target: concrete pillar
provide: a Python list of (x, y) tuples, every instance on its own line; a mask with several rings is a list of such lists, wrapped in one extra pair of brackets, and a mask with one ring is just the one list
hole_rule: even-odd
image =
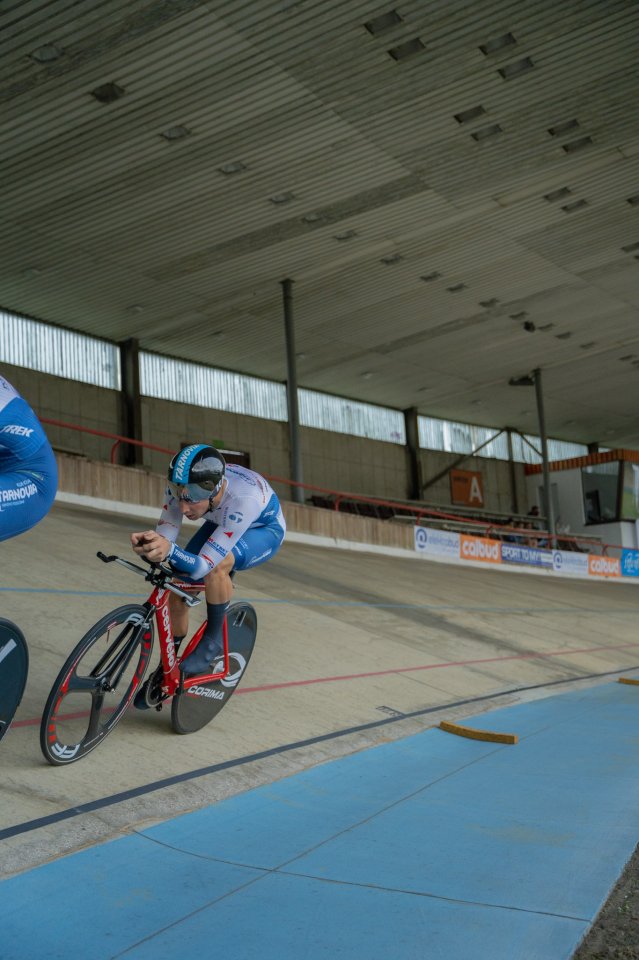
[(542, 466), (545, 514), (550, 535), (550, 544), (554, 550), (556, 544), (554, 506), (552, 497), (548, 456), (547, 438), (545, 420), (542, 385), (542, 374), (540, 368), (536, 368), (533, 373), (536, 395), (542, 457)]
[[(142, 424), (139, 369), (139, 341), (133, 337), (119, 343), (122, 381), (122, 400), (121, 435), (142, 441)], [(120, 461), (126, 465), (141, 465), (143, 461), (143, 448), (127, 444), (122, 444), (120, 450)]]
[[(298, 483), (303, 482), (302, 460), (299, 431), (299, 413), (296, 362), (295, 337), (292, 296), (292, 282), (289, 278), (281, 281), (283, 290), (283, 306), (286, 342), (287, 370), (287, 376), (286, 380), (289, 434), (290, 479)], [(291, 497), (294, 502), (303, 503), (305, 499), (303, 488), (294, 486), (291, 490)]]
[(513, 514), (519, 514), (519, 507), (517, 486), (515, 465), (513, 451), (512, 431), (509, 427), (507, 430), (507, 436), (509, 463), (509, 469), (511, 493), (511, 508)]
[(417, 408), (411, 407), (403, 411), (405, 427), (408, 468), (407, 499), (420, 500), (422, 484), (420, 455), (418, 421), (418, 415)]

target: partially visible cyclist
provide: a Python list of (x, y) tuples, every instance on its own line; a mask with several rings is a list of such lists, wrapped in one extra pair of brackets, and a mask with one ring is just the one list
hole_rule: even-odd
[[(53, 502), (57, 487), (57, 467), (55, 457), (37, 417), (26, 402), (6, 379), (0, 375), (0, 542), (25, 532), (39, 522), (48, 512)], [(17, 626), (8, 620), (0, 619), (0, 740), (8, 730), (23, 695), (28, 673), (28, 649), (24, 636)]]
[(53, 503), (57, 489), (58, 477), (56, 460), (48, 440), (36, 415), (27, 403), (4, 377), (0, 376), (0, 542), (27, 531), (45, 517)]
[[(169, 465), (166, 498), (156, 530), (133, 533), (131, 539), (133, 550), (153, 562), (167, 562), (181, 578), (204, 582), (207, 607), (207, 627), (197, 647), (181, 664), (185, 674), (204, 673), (221, 652), (223, 622), (232, 594), (231, 571), (249, 569), (265, 562), (276, 554), (285, 536), (286, 524), (278, 498), (268, 482), (258, 473), (234, 464), (227, 465), (221, 453), (207, 444), (194, 444), (186, 447), (173, 457)], [(178, 596), (170, 595), (171, 614), (176, 644), (185, 638), (188, 629), (188, 609)], [(184, 518), (205, 520), (183, 550), (176, 542)], [(138, 707), (145, 705), (141, 692), (134, 701)]]

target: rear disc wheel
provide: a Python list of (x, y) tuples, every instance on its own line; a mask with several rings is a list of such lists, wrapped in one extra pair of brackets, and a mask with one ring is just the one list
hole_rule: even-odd
[[(256, 637), (257, 621), (255, 610), (250, 604), (243, 602), (232, 603), (227, 612), (228, 643), (229, 655), (229, 672), (226, 677), (207, 683), (195, 685), (175, 695), (171, 705), (171, 719), (174, 732), (181, 734), (189, 734), (201, 729), (213, 719), (226, 704), (238, 686), (244, 674), (252, 653)], [(224, 666), (223, 656), (215, 661), (211, 672), (220, 672)]]

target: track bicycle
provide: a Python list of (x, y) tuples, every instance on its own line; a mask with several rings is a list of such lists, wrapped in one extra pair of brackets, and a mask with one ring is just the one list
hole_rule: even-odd
[(0, 741), (4, 737), (10, 726), (23, 695), (28, 675), (29, 663), (28, 649), (23, 633), (13, 622), (0, 617)]
[(252, 654), (257, 628), (257, 618), (252, 605), (242, 601), (230, 604), (223, 627), (223, 651), (211, 666), (211, 673), (186, 677), (179, 666), (196, 646), (205, 630), (206, 622), (201, 625), (179, 655), (174, 639), (169, 607), (169, 593), (175, 593), (190, 607), (201, 602), (196, 595), (205, 585), (181, 582), (170, 568), (162, 564), (151, 563), (145, 568), (119, 557), (98, 552), (97, 557), (105, 563), (115, 562), (142, 576), (154, 586), (146, 602), (121, 606), (102, 617), (83, 637), (66, 660), (49, 694), (41, 720), (40, 743), (45, 760), (54, 765), (65, 765), (80, 759), (98, 746), (117, 724), (140, 689), (151, 657), (155, 623), (160, 643), (160, 663), (151, 676), (143, 695), (147, 706), (160, 710), (170, 700), (172, 728), (178, 734), (194, 733), (212, 720), (228, 701), (240, 682)]

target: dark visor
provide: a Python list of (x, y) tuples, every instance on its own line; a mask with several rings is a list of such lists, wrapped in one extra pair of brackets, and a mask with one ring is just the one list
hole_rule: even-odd
[(217, 493), (221, 485), (221, 480), (217, 485), (210, 481), (205, 481), (201, 484), (179, 484), (169, 480), (168, 486), (170, 491), (176, 499), (188, 502), (197, 502), (209, 499)]

